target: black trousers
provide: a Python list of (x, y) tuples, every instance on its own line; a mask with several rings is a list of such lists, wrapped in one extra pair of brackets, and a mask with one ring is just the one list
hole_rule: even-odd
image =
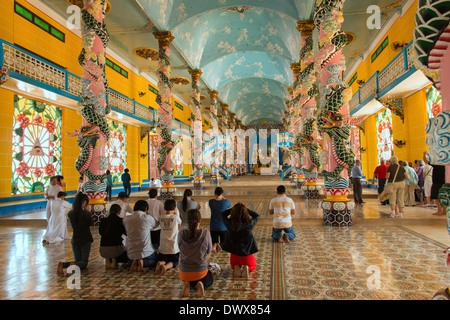
[(197, 285), (197, 284), (199, 281), (203, 283), (204, 289), (211, 287), (214, 281), (214, 278), (212, 273), (208, 269), (208, 272), (205, 277), (197, 281), (190, 281), (190, 286), (191, 288), (195, 288)]
[(131, 193), (131, 185), (125, 185), (124, 183), (124, 190), (127, 195), (128, 199)]
[[(378, 194), (380, 195), (384, 190), (386, 183), (386, 179), (379, 179), (378, 182)], [(387, 201), (381, 202), (381, 204), (386, 205), (390, 204), (389, 203), (389, 200), (385, 200)]]
[(218, 243), (219, 243), (220, 246), (223, 247), (223, 244), (225, 240), (226, 234), (227, 236), (227, 231), (210, 231), (212, 242), (213, 244)]
[(361, 179), (359, 178), (352, 178), (353, 192), (354, 198), (354, 202), (357, 203), (361, 203), (363, 202), (362, 197), (362, 190)]

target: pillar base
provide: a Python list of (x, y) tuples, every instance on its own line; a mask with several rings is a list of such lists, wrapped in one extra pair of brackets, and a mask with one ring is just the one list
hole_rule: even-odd
[(220, 177), (217, 176), (215, 177), (212, 176), (211, 179), (211, 185), (214, 186), (219, 186), (220, 184)]
[(160, 200), (164, 201), (170, 199), (174, 199), (175, 195), (176, 188), (172, 187), (163, 187), (161, 188), (160, 189)]
[(204, 180), (193, 180), (193, 189), (196, 190), (203, 190), (204, 188)]
[(325, 192), (327, 198), (321, 202), (320, 206), (323, 210), (324, 225), (331, 226), (344, 227), (352, 225), (352, 218), (351, 211), (354, 207), (355, 204), (347, 199), (349, 191), (348, 189), (337, 189), (331, 190), (327, 189)]
[(305, 183), (304, 179), (294, 179), (294, 184), (297, 189), (301, 189)]
[[(100, 224), (100, 220), (106, 216), (107, 215), (107, 211), (106, 204), (104, 200), (105, 196), (106, 198), (106, 193), (99, 193), (97, 198), (90, 198), (89, 203), (88, 211), (92, 212), (91, 213), (91, 217), (94, 225), (96, 226)], [(88, 196), (90, 196), (89, 193)]]
[(304, 185), (302, 188), (305, 200), (306, 199), (319, 199), (320, 195), (320, 186), (314, 185)]

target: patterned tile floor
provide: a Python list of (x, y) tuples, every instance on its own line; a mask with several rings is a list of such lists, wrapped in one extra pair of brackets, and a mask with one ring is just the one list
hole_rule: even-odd
[[(233, 278), (228, 253), (212, 254), (209, 260), (222, 266), (222, 273), (215, 277), (214, 285), (206, 291), (205, 300), (376, 300), (429, 300), (437, 290), (450, 285), (450, 270), (446, 268), (444, 249), (450, 245), (450, 239), (446, 231), (445, 218), (432, 216), (433, 209), (416, 207), (405, 209), (405, 219), (388, 219), (389, 208), (378, 205), (376, 199), (367, 199), (366, 204), (356, 207), (353, 213), (355, 225), (345, 228), (324, 227), (318, 201), (305, 201), (295, 196), (298, 214), (293, 220), (297, 238), (289, 244), (274, 244), (271, 240), (271, 218), (268, 212), (269, 198), (266, 192), (245, 186), (241, 190), (233, 188), (231, 193), (249, 189), (246, 196), (230, 199), (232, 203), (241, 201), (262, 215), (254, 233), (260, 250), (256, 255), (258, 267), (247, 280)], [(0, 219), (0, 255), (7, 258), (0, 268), (0, 299), (7, 300), (100, 300), (201, 300), (192, 293), (190, 298), (180, 298), (183, 284), (179, 279), (177, 270), (171, 270), (164, 276), (156, 276), (152, 270), (139, 274), (125, 270), (105, 270), (104, 261), (99, 254), (99, 238), (97, 228), (91, 227), (94, 238), (88, 268), (81, 276), (81, 288), (72, 290), (67, 288), (67, 279), (56, 276), (56, 269), (58, 261), (69, 261), (73, 259), (70, 240), (44, 247), (41, 243), (45, 230), (44, 211)], [(196, 196), (203, 209), (203, 228), (208, 229), (209, 211), (207, 207), (207, 197)], [(379, 272), (379, 289), (370, 289), (368, 284), (375, 284), (372, 269)]]

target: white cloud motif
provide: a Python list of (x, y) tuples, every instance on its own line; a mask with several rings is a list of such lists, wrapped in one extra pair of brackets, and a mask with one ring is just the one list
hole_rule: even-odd
[(243, 28), (241, 33), (238, 39), (237, 40), (238, 43), (241, 43), (241, 41), (246, 40), (248, 40), (248, 37), (247, 32), (248, 32), (246, 28)]

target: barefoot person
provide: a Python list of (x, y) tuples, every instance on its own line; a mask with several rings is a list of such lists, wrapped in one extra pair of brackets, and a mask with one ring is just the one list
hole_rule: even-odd
[(159, 220), (161, 228), (159, 253), (158, 258), (158, 262), (155, 270), (156, 274), (164, 275), (166, 271), (177, 266), (179, 262), (178, 230), (181, 225), (181, 219), (177, 213), (176, 206), (176, 200), (170, 199), (165, 201), (164, 206), (165, 212), (159, 216)]
[(50, 218), (44, 239), (43, 243), (46, 244), (62, 241), (66, 239), (70, 239), (68, 233), (67, 227), (67, 223), (66, 210), (72, 208), (72, 206), (66, 199), (67, 194), (61, 191), (57, 194), (57, 199), (51, 202), (51, 214)]
[(178, 243), (180, 250), (179, 276), (181, 280), (185, 282), (182, 293), (182, 297), (188, 297), (189, 295), (190, 288), (197, 289), (197, 297), (203, 297), (205, 290), (213, 284), (213, 275), (208, 269), (208, 262), (207, 258), (212, 249), (212, 244), (210, 232), (200, 228), (201, 215), (199, 209), (192, 209), (187, 212), (188, 229), (181, 230), (178, 239)]
[(269, 207), (269, 213), (274, 216), (273, 222), (272, 235), (273, 240), (281, 243), (285, 242), (288, 243), (295, 238), (295, 234), (294, 230), (292, 226), (292, 215), (295, 215), (295, 206), (294, 201), (290, 198), (286, 196), (286, 188), (282, 185), (277, 187), (277, 197), (271, 200)]
[(234, 276), (248, 278), (250, 272), (256, 269), (256, 260), (253, 254), (259, 251), (252, 232), (258, 221), (260, 216), (256, 213), (246, 208), (244, 204), (240, 203), (236, 203), (231, 209), (225, 210), (222, 214), (222, 219), (228, 231), (223, 247), (223, 250), (231, 253), (230, 258), (230, 262), (231, 266), (234, 271)]

